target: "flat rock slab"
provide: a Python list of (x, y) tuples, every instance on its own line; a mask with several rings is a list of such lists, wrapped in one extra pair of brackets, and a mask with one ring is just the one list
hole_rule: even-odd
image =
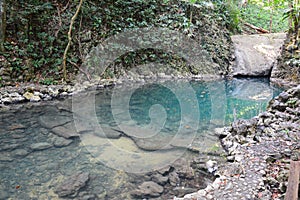
[(274, 33), (272, 34), (267, 34), (245, 35), (235, 35), (231, 37), (234, 45), (235, 51), (235, 63), (233, 69), (233, 76), (270, 76), (272, 68), (276, 59), (280, 52), (280, 48), (283, 44), (286, 37), (286, 33)]
[(65, 197), (71, 195), (76, 195), (81, 188), (85, 186), (89, 179), (89, 173), (87, 172), (77, 172), (77, 173), (67, 178), (63, 182), (61, 185), (59, 185), (55, 191), (55, 193), (57, 193), (59, 197)]
[(58, 136), (63, 137), (66, 139), (77, 137), (79, 137), (79, 135), (74, 124), (70, 122), (71, 123), (66, 124), (62, 126), (58, 126), (52, 129), (52, 132)]
[(39, 118), (39, 122), (43, 127), (51, 129), (58, 126), (61, 126), (72, 121), (73, 120), (69, 117), (71, 116), (58, 115), (58, 114), (56, 115), (44, 115)]

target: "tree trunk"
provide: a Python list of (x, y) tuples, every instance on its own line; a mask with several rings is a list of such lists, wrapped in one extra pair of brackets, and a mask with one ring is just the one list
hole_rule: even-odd
[(298, 200), (298, 189), (299, 185), (300, 167), (300, 161), (291, 161), (290, 166), (289, 177), (288, 181), (288, 185), (286, 193), (285, 198), (284, 200)]
[(6, 34), (6, 4), (5, 0), (0, 0), (0, 14), (1, 18), (0, 23), (0, 52), (4, 52), (5, 32)]
[(75, 21), (78, 15), (82, 5), (83, 1), (84, 0), (80, 0), (79, 4), (76, 11), (74, 15), (71, 19), (71, 20), (68, 33), (68, 43), (64, 52), (63, 59), (63, 76), (65, 82), (67, 79), (67, 73), (66, 66), (67, 54), (71, 45), (72, 39), (72, 28)]

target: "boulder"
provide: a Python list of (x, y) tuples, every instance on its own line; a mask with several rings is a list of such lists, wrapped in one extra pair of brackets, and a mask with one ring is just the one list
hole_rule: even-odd
[(246, 35), (235, 35), (231, 37), (234, 45), (235, 51), (235, 64), (233, 70), (233, 76), (270, 76), (272, 68), (276, 59), (280, 52), (280, 48), (283, 44), (286, 34), (284, 33), (275, 33), (273, 34), (268, 34)]

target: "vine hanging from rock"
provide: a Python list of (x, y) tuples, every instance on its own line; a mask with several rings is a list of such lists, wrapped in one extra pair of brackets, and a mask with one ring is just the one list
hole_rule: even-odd
[(71, 20), (68, 33), (68, 43), (65, 49), (63, 56), (63, 77), (66, 82), (67, 79), (67, 71), (66, 66), (67, 54), (70, 48), (72, 40), (72, 28), (75, 21), (77, 17), (82, 6), (83, 0), (80, 0), (79, 4), (75, 13), (71, 19)]

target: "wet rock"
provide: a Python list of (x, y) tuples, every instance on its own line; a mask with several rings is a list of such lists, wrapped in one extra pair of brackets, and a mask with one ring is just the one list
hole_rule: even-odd
[(65, 197), (70, 195), (75, 196), (77, 195), (78, 191), (86, 185), (89, 179), (89, 173), (87, 172), (79, 172), (71, 176), (66, 179), (56, 188), (55, 193), (56, 193), (60, 196), (58, 197)]
[(0, 147), (1, 152), (2, 151), (5, 151), (3, 150), (8, 151), (6, 150), (10, 151), (15, 149), (20, 146), (22, 145), (20, 144), (6, 144)]
[(184, 194), (192, 193), (196, 191), (197, 191), (197, 189), (188, 187), (174, 187), (172, 193), (173, 191), (175, 195), (179, 197), (186, 195)]
[(8, 154), (0, 153), (0, 161), (3, 162), (9, 162), (13, 161), (13, 158)]
[(1, 190), (0, 195), (0, 199), (2, 200), (9, 199), (10, 196), (7, 190), (2, 188), (0, 188), (0, 192)]
[(62, 147), (67, 146), (72, 143), (73, 140), (62, 138), (64, 137), (56, 137), (53, 143), (55, 147)]
[(168, 177), (169, 177), (169, 181), (172, 186), (177, 186), (179, 184), (180, 180), (179, 175), (178, 176), (177, 172), (174, 171), (170, 173)]
[(169, 143), (170, 139), (167, 137), (159, 137), (155, 136), (157, 137), (147, 138), (138, 138), (132, 137), (133, 140), (140, 149), (151, 151), (160, 150), (165, 149), (163, 150), (175, 148), (173, 146), (169, 145)]
[(30, 145), (30, 148), (33, 150), (44, 150), (49, 148), (53, 146), (52, 145), (46, 142), (40, 142), (42, 143), (37, 143)]
[(11, 130), (24, 129), (27, 128), (22, 124), (13, 124), (9, 126), (8, 129), (8, 130), (13, 131)]
[(156, 183), (152, 181), (148, 181), (143, 183), (139, 186), (139, 189), (132, 192), (131, 195), (138, 198), (153, 197), (158, 197), (163, 193), (164, 189), (161, 185), (159, 185)]
[(63, 126), (59, 126), (52, 129), (52, 132), (58, 136), (59, 136), (63, 137), (67, 139), (75, 137), (79, 137), (79, 135), (76, 130), (73, 124), (74, 123), (69, 123)]
[(57, 114), (57, 115), (52, 114), (54, 115), (44, 115), (39, 118), (39, 122), (43, 127), (48, 128), (50, 129), (55, 127), (58, 126), (65, 124), (69, 122), (71, 122), (71, 120), (69, 116), (61, 115)]
[(29, 153), (27, 150), (23, 149), (17, 149), (13, 151), (12, 152), (12, 153), (14, 156), (23, 157), (27, 156)]
[(161, 185), (165, 185), (167, 183), (168, 179), (168, 177), (162, 175), (157, 173), (158, 174), (153, 175), (151, 178), (151, 180)]
[(258, 119), (254, 118), (247, 120), (242, 119), (234, 121), (232, 124), (232, 135), (239, 135), (246, 136), (250, 134), (254, 134), (255, 132), (255, 128), (258, 122)]
[(167, 166), (166, 166), (162, 168), (161, 167), (158, 171), (157, 169), (157, 172), (163, 175), (167, 175), (170, 171), (171, 170), (171, 166), (169, 165)]
[(101, 130), (96, 129), (94, 130), (93, 131), (95, 135), (103, 138), (109, 138), (116, 139), (122, 136), (123, 133), (122, 132), (118, 130), (113, 128), (101, 127)]

